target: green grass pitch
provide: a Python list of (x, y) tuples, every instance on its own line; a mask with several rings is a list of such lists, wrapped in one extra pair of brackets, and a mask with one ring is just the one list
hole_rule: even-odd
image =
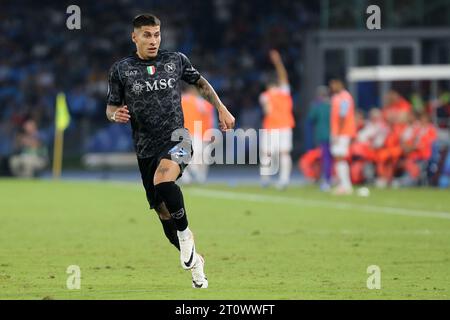
[[(450, 299), (450, 192), (446, 190), (416, 189), (402, 190), (371, 190), (370, 197), (336, 197), (322, 193), (315, 187), (292, 187), (284, 192), (256, 187), (215, 185), (183, 187), (190, 226), (195, 233), (197, 250), (205, 256), (207, 273), (210, 283), (208, 290), (191, 289), (190, 271), (181, 270), (178, 253), (167, 241), (155, 213), (148, 210), (143, 190), (140, 183), (0, 180), (0, 299), (300, 299)], [(81, 271), (81, 289), (69, 290), (66, 286), (68, 265), (78, 265)], [(381, 268), (381, 289), (368, 289), (366, 283), (370, 264)]]

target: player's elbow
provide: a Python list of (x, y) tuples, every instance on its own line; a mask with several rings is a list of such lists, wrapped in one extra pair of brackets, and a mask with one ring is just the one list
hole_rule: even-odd
[(196, 85), (198, 89), (205, 89), (207, 87), (208, 83), (206, 79), (202, 76), (201, 76), (198, 81), (197, 81), (195, 85)]

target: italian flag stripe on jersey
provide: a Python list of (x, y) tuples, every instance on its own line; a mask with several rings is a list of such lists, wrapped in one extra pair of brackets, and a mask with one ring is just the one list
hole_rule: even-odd
[(152, 75), (155, 74), (156, 70), (157, 69), (153, 66), (148, 66), (147, 68), (148, 74)]

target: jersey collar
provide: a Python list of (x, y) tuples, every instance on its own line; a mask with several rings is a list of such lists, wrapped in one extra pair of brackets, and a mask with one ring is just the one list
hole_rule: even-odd
[(165, 50), (158, 50), (157, 56), (153, 58), (147, 59), (142, 59), (137, 55), (137, 51), (134, 51), (132, 54), (133, 57), (137, 60), (141, 62), (147, 63), (149, 62), (153, 62), (159, 59), (159, 58), (164, 51), (165, 53)]

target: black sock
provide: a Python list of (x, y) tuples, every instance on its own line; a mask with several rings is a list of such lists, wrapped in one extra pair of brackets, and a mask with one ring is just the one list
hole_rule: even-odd
[(188, 222), (184, 205), (183, 195), (179, 186), (175, 184), (172, 180), (171, 182), (163, 182), (155, 185), (155, 190), (160, 198), (161, 197), (165, 204), (174, 221), (177, 230), (182, 231), (186, 229), (188, 225)]
[(170, 218), (172, 219), (166, 220), (160, 219), (161, 222), (166, 236), (170, 242), (171, 243), (179, 250), (180, 250), (179, 241), (177, 233), (176, 225), (175, 224), (174, 219)]

